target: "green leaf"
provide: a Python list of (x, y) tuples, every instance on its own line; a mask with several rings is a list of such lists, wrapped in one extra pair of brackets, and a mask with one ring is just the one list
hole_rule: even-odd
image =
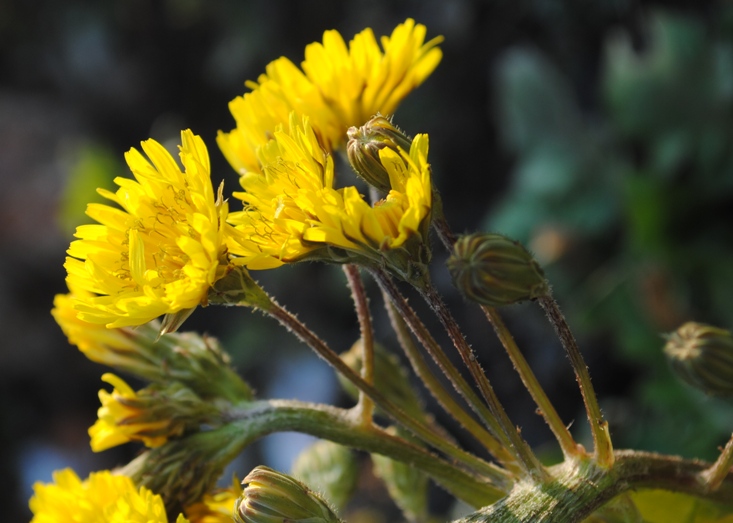
[(659, 490), (640, 490), (629, 495), (637, 507), (645, 523), (733, 523), (733, 506), (725, 506), (701, 500), (690, 495)]

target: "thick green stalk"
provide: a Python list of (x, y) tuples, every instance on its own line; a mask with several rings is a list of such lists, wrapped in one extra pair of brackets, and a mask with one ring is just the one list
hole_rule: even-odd
[(699, 478), (706, 465), (701, 462), (643, 452), (629, 451), (617, 451), (615, 464), (610, 468), (600, 467), (590, 458), (567, 461), (550, 469), (554, 481), (544, 484), (518, 483), (505, 498), (462, 519), (458, 523), (579, 523), (616, 496), (635, 489), (659, 489), (688, 494), (733, 507), (733, 476), (723, 481), (718, 490), (711, 492)]
[(246, 444), (270, 433), (281, 431), (297, 431), (372, 453), (376, 453), (414, 466), (427, 474), (452, 494), (475, 507), (485, 506), (501, 498), (511, 486), (507, 483), (499, 485), (490, 483), (484, 478), (470, 473), (416, 445), (390, 434), (378, 427), (366, 427), (353, 417), (349, 411), (326, 405), (319, 405), (290, 400), (271, 400), (254, 402), (228, 412), (230, 422), (244, 432)]

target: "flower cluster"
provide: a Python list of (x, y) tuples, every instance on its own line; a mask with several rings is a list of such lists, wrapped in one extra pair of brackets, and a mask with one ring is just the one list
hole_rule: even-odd
[(257, 149), (269, 141), (279, 124), (287, 124), (290, 112), (311, 117), (315, 131), (322, 146), (330, 153), (345, 141), (348, 127), (361, 125), (377, 113), (391, 115), (409, 92), (421, 84), (437, 66), (443, 55), (438, 45), (443, 39), (439, 36), (425, 43), (426, 27), (409, 19), (394, 29), (392, 35), (381, 38), (382, 50), (371, 29), (367, 29), (356, 35), (347, 47), (341, 35), (336, 31), (325, 31), (322, 43), (312, 43), (306, 47), (302, 70), (287, 58), (282, 57), (270, 63), (256, 82), (246, 82), (252, 91), (233, 100), (229, 106), (238, 127), (229, 133), (220, 132), (217, 140), (222, 151), (233, 167), (241, 174), (250, 171), (261, 171)]
[[(103, 521), (107, 523), (168, 523), (168, 519), (162, 498), (144, 487), (137, 488), (129, 477), (105, 471), (93, 473), (83, 482), (70, 468), (54, 473), (54, 483), (50, 484), (35, 483), (34, 488), (35, 494), (29, 503), (34, 515), (30, 523), (95, 523)], [(190, 523), (182, 514), (176, 519), (176, 523)]]
[[(370, 203), (355, 186), (337, 187), (333, 152), (346, 142), (348, 127), (364, 125), (374, 114), (392, 114), (401, 100), (428, 77), (441, 60), (440, 37), (425, 42), (426, 28), (409, 19), (378, 42), (370, 28), (360, 32), (348, 45), (337, 31), (325, 31), (323, 41), (307, 46), (301, 70), (285, 57), (270, 63), (248, 93), (229, 104), (238, 127), (216, 138), (222, 152), (240, 176), (242, 210), (230, 213), (222, 184), (215, 192), (207, 147), (190, 129), (181, 132), (180, 163), (158, 142), (150, 138), (124, 155), (134, 178), (116, 178), (117, 191), (97, 190), (114, 205), (90, 204), (86, 214), (97, 223), (78, 226), (65, 263), (69, 293), (55, 297), (53, 315), (71, 342), (92, 360), (153, 382), (137, 392), (114, 373), (102, 377), (114, 390), (101, 390), (97, 422), (89, 430), (93, 450), (99, 451), (135, 440), (150, 448), (126, 467), (126, 475), (100, 472), (83, 481), (70, 471), (57, 472), (54, 485), (37, 485), (31, 504), (35, 523), (55, 521), (167, 522), (166, 515), (185, 511), (193, 523), (230, 521), (233, 502), (242, 490), (211, 491), (217, 476), (246, 441), (246, 435), (226, 428), (224, 412), (252, 401), (252, 390), (229, 368), (227, 358), (210, 338), (174, 332), (196, 307), (210, 304), (245, 305), (266, 310), (271, 300), (247, 273), (309, 259), (386, 268), (405, 280), (414, 269), (409, 260), (424, 260), (433, 199), (427, 135), (401, 139), (398, 146), (372, 151), (371, 165), (376, 165), (383, 177), (383, 199)], [(188, 465), (185, 474), (179, 468), (184, 455)], [(189, 521), (181, 514), (176, 523)]]

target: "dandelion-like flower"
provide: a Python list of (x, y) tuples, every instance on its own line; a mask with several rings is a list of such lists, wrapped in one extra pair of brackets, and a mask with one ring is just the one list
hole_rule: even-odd
[(282, 57), (270, 63), (257, 81), (245, 83), (252, 91), (233, 100), (229, 106), (238, 127), (228, 133), (220, 132), (217, 141), (226, 158), (240, 174), (250, 171), (259, 171), (257, 149), (268, 141), (279, 124), (286, 124), (291, 111), (310, 117), (315, 131), (326, 150), (330, 152), (344, 142), (348, 127), (361, 125), (375, 114), (393, 114), (399, 103), (431, 74), (442, 58), (442, 52), (438, 46), (443, 37), (437, 37), (425, 43), (426, 27), (409, 18), (393, 30), (392, 35), (381, 37), (381, 48), (372, 30), (368, 28), (356, 35), (347, 46), (342, 36), (335, 30), (325, 31), (322, 43), (316, 42), (306, 47), (302, 70), (287, 58)]
[[(426, 242), (431, 205), (430, 167), (427, 161), (428, 135), (417, 135), (409, 151), (385, 149), (379, 154), (389, 176), (392, 189), (384, 199), (371, 206), (364, 199), (356, 187), (334, 188), (334, 165), (330, 155), (322, 149), (308, 118), (299, 119), (293, 111), (288, 131), (281, 129), (274, 133), (274, 139), (259, 149), (258, 156), (264, 173), (248, 173), (240, 178), (244, 193), (235, 193), (244, 203), (243, 211), (230, 213), (230, 221), (235, 227), (229, 251), (240, 256), (239, 262), (251, 269), (263, 269), (311, 258), (333, 261), (353, 261), (348, 257), (357, 257), (364, 261), (390, 265), (404, 278), (410, 259), (421, 259), (412, 251)], [(402, 256), (407, 250), (411, 256)]]
[(100, 188), (99, 193), (119, 205), (121, 209), (102, 204), (90, 204), (86, 213), (99, 223), (80, 226), (69, 249), (66, 264), (68, 286), (91, 294), (73, 298), (79, 319), (112, 327), (140, 325), (164, 314), (176, 314), (206, 303), (208, 289), (226, 272), (225, 223), (228, 210), (220, 192), (216, 200), (211, 182), (208, 152), (201, 138), (187, 129), (181, 133), (180, 156), (184, 172), (162, 145), (152, 139), (142, 142), (142, 148), (149, 160), (134, 148), (126, 153), (126, 160), (136, 180), (118, 177), (115, 181), (120, 188), (114, 193)]
[[(144, 487), (137, 488), (128, 476), (113, 474), (109, 471), (102, 471), (90, 474), (88, 478), (82, 481), (71, 469), (65, 469), (54, 473), (54, 483), (49, 484), (37, 483), (33, 486), (35, 494), (30, 501), (30, 507), (34, 515), (30, 523), (169, 523), (162, 498)], [(189, 523), (183, 515), (179, 515), (175, 523)]]

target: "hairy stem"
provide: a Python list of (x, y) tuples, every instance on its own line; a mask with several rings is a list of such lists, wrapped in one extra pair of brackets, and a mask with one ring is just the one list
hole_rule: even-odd
[(458, 324), (438, 293), (429, 281), (425, 281), (417, 288), (426, 301), (436, 313), (476, 383), (493, 416), (497, 419), (502, 430), (508, 439), (515, 456), (524, 469), (535, 481), (542, 482), (547, 481), (549, 477), (546, 471), (524, 439), (520, 435), (518, 429), (513, 425), (476, 358), (471, 348), (465, 339)]
[(345, 364), (343, 360), (317, 336), (291, 314), (273, 301), (271, 305), (265, 312), (274, 318), (291, 331), (343, 376), (371, 398), (389, 417), (407, 429), (424, 442), (447, 455), (466, 468), (479, 472), (497, 483), (507, 481), (507, 472), (459, 448), (419, 420), (415, 419), (388, 399), (349, 367)]
[[(367, 298), (358, 266), (351, 264), (346, 264), (343, 268), (350, 287), (361, 332), (362, 362), (361, 376), (370, 385), (374, 385), (374, 339), (372, 322)], [(362, 422), (366, 425), (371, 425), (374, 408), (373, 401), (360, 389), (358, 404), (361, 411)]]
[(538, 298), (539, 303), (545, 311), (550, 322), (553, 326), (565, 349), (575, 373), (585, 406), (594, 443), (595, 461), (602, 467), (612, 467), (614, 460), (614, 454), (608, 425), (603, 416), (591, 380), (587, 365), (585, 363), (576, 341), (556, 301), (550, 295)]
[(701, 480), (705, 483), (710, 491), (716, 491), (724, 479), (730, 473), (733, 466), (733, 434), (730, 439), (722, 451), (719, 457), (713, 465), (708, 469), (700, 473)]
[(393, 304), (389, 300), (385, 293), (384, 300), (390, 321), (402, 348), (409, 360), (413, 369), (432, 395), (445, 411), (450, 415), (494, 456), (503, 461), (512, 461), (512, 456), (508, 456), (504, 447), (493, 435), (481, 426), (451, 395), (433, 374), (412, 339), (404, 320), (397, 312)]
[(380, 287), (387, 296), (428, 353), (457, 391), (466, 401), (485, 425), (500, 442), (501, 446), (497, 450), (495, 456), (509, 467), (516, 463), (516, 458), (508, 450), (510, 443), (493, 414), (480, 399), (456, 368), (422, 322), (414, 310), (410, 307), (389, 276), (384, 271), (373, 271), (373, 275)]
[(487, 306), (481, 307), (510, 358), (525, 387), (529, 392), (538, 407), (539, 412), (543, 417), (557, 440), (565, 457), (574, 457), (583, 453), (583, 449), (574, 440), (567, 427), (558, 414), (525, 358), (519, 349), (514, 339), (497, 310)]
[(507, 484), (497, 485), (489, 483), (485, 479), (468, 472), (416, 445), (374, 426), (366, 427), (346, 411), (331, 406), (307, 403), (291, 400), (270, 400), (248, 403), (227, 413), (230, 422), (238, 426), (246, 435), (247, 444), (270, 433), (282, 431), (297, 431), (369, 452), (380, 454), (412, 465), (426, 473), (452, 494), (475, 507), (483, 506), (502, 497), (509, 488)]
[(637, 451), (617, 451), (615, 464), (610, 468), (602, 467), (590, 458), (567, 461), (550, 469), (554, 481), (540, 485), (523, 482), (516, 484), (507, 497), (468, 516), (456, 523), (579, 523), (616, 496), (632, 490), (645, 489), (660, 489), (688, 494), (727, 505), (733, 509), (733, 477), (723, 481), (718, 490), (711, 492), (700, 478), (700, 474), (707, 467), (704, 463)]

